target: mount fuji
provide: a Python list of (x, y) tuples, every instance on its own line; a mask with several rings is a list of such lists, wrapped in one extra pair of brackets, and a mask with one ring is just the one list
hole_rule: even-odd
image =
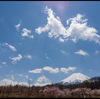
[(67, 85), (78, 84), (90, 79), (91, 78), (87, 76), (80, 73), (73, 73), (73, 74), (63, 80), (62, 80), (59, 82), (55, 84)]

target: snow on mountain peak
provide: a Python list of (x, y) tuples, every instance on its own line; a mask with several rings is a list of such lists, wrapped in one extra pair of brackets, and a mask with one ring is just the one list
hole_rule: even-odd
[(60, 83), (65, 84), (70, 84), (81, 83), (86, 80), (91, 79), (89, 77), (84, 75), (80, 73), (73, 73), (73, 74), (63, 80), (60, 81)]

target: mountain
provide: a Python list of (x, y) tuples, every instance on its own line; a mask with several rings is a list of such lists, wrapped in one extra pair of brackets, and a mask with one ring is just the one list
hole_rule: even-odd
[(80, 73), (73, 73), (73, 74), (63, 80), (59, 81), (61, 82), (55, 83), (59, 85), (59, 84), (63, 85), (67, 85), (78, 84), (84, 82), (85, 80), (89, 80), (90, 78), (89, 77), (84, 75)]

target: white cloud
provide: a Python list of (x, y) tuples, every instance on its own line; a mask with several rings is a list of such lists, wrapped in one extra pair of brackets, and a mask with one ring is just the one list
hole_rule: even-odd
[(28, 79), (29, 78), (28, 75), (26, 75), (24, 76)]
[(13, 81), (9, 79), (4, 79), (0, 81), (0, 86), (4, 86), (11, 85), (13, 86), (17, 85), (21, 85), (28, 86), (28, 83), (24, 82), (21, 82)]
[(53, 83), (46, 83), (42, 84), (38, 83), (35, 83), (34, 86), (41, 86), (42, 87), (47, 85), (51, 85)]
[(10, 77), (11, 80), (14, 80), (14, 75), (7, 75), (5, 76)]
[(60, 21), (60, 19), (57, 15), (57, 17), (54, 16), (55, 12), (54, 14), (53, 10), (49, 9), (46, 5), (45, 11), (48, 15), (47, 20), (48, 21), (46, 25), (44, 27), (40, 27), (34, 30), (39, 34), (43, 33), (41, 32), (47, 32), (45, 31), (49, 32), (48, 35), (50, 38), (54, 36), (56, 38), (60, 36), (61, 35), (65, 35), (66, 34), (66, 30)]
[(16, 30), (19, 32), (21, 24), (21, 19), (19, 23), (20, 24), (15, 25)]
[(36, 82), (40, 84), (50, 83), (50, 80), (44, 76), (42, 76), (38, 78)]
[(31, 34), (31, 30), (29, 30), (25, 28), (23, 28), (22, 33), (21, 33), (24, 38), (25, 36), (30, 38), (34, 38), (34, 36), (33, 35), (29, 35)]
[(78, 50), (80, 51), (75, 52), (75, 54), (82, 55), (84, 56), (89, 55), (88, 53), (82, 50)]
[(95, 52), (95, 54), (96, 56), (99, 52), (97, 49)]
[(67, 68), (60, 68), (61, 71), (65, 73), (69, 73), (67, 72), (72, 71), (76, 70), (76, 67), (69, 67)]
[[(42, 76), (38, 78), (36, 83), (35, 84), (31, 84), (31, 85), (29, 83), (25, 82), (21, 82), (15, 81), (8, 79), (6, 79), (0, 80), (0, 86), (6, 86), (10, 85), (14, 86), (17, 85), (28, 86), (32, 86), (32, 85), (37, 86), (41, 86), (50, 85), (51, 84), (49, 79), (44, 76)], [(31, 81), (33, 80), (31, 79), (30, 79)]]
[(60, 42), (63, 42), (69, 40), (73, 40), (71, 41), (76, 42), (80, 39), (83, 40), (87, 40), (97, 42), (95, 43), (100, 43), (100, 35), (97, 34), (98, 31), (94, 28), (87, 25), (87, 20), (89, 19), (82, 19), (84, 16), (85, 15), (77, 14), (76, 17), (72, 18), (70, 18), (66, 21), (67, 25), (66, 29), (61, 22), (60, 18), (58, 17), (59, 16), (55, 17), (55, 13), (52, 11), (54, 10), (52, 10), (46, 6), (45, 9), (45, 11), (48, 15), (47, 20), (47, 24), (43, 27), (39, 27), (34, 30), (39, 34), (41, 34), (43, 32), (48, 32), (48, 36), (51, 38), (52, 37), (56, 38), (58, 37)]
[(57, 68), (53, 69), (52, 67), (47, 66), (42, 68), (44, 69), (42, 70), (49, 71), (51, 73), (58, 73), (59, 71), (59, 69)]
[(61, 53), (65, 54), (63, 55), (68, 55), (68, 53), (63, 50), (61, 50)]
[(17, 74), (21, 77), (23, 77), (23, 74)]
[(47, 55), (46, 58), (46, 59), (50, 59)]
[(77, 14), (77, 16), (73, 18), (68, 19), (67, 22), (67, 24), (68, 26), (70, 21), (70, 25), (67, 30), (67, 37), (71, 37), (71, 39), (75, 42), (80, 39), (84, 40), (95, 41), (97, 43), (99, 43), (100, 37), (97, 33), (98, 32), (95, 28), (91, 27), (90, 28), (87, 24), (87, 20), (89, 19), (83, 19), (85, 20), (82, 19), (84, 16), (80, 14)]
[(41, 73), (42, 71), (42, 69), (36, 69), (34, 70), (30, 70), (27, 72), (32, 73)]
[(25, 55), (26, 58), (31, 59), (32, 59), (32, 56), (28, 54), (29, 55)]
[(59, 41), (63, 43), (65, 40), (63, 38), (59, 37)]
[(2, 62), (3, 65), (6, 65), (6, 62)]
[(11, 79), (14, 80), (14, 76), (12, 75), (11, 74)]
[(3, 67), (1, 66), (0, 66), (1, 69)]
[(50, 59), (50, 56), (49, 58), (46, 52), (45, 55), (46, 59)]
[(11, 59), (13, 64), (15, 64), (15, 63), (23, 58), (21, 54), (18, 54), (18, 57), (15, 57), (11, 58), (10, 56), (10, 60)]
[(13, 46), (7, 43), (2, 44), (5, 46), (5, 45), (9, 47), (12, 51), (17, 51), (17, 49)]

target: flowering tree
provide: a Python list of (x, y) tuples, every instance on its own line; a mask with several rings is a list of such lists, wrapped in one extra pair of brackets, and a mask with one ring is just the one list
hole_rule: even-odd
[(76, 89), (71, 90), (71, 93), (74, 95), (81, 95), (81, 89), (80, 88), (76, 88)]
[(71, 96), (72, 91), (71, 93), (70, 89), (63, 89), (63, 92), (66, 94), (64, 95), (68, 97)]
[(100, 89), (95, 89), (91, 91), (91, 94), (94, 95), (100, 95)]
[(47, 87), (43, 90), (43, 95), (44, 93), (45, 97), (56, 98), (64, 96), (64, 92), (57, 87), (50, 87), (52, 88)]

